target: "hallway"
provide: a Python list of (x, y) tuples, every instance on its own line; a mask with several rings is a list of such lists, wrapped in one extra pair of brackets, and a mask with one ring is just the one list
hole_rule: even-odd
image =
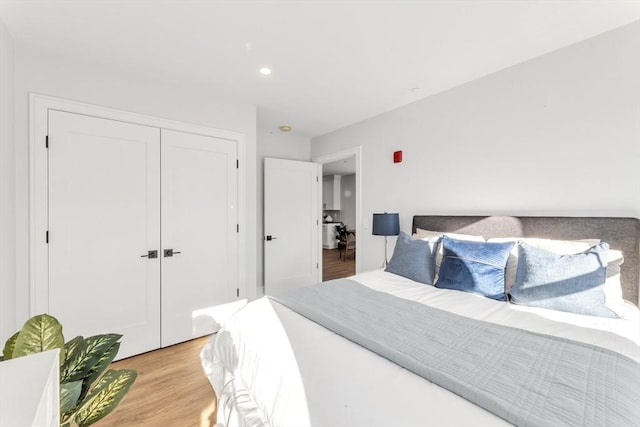
[(346, 261), (340, 258), (340, 251), (336, 249), (331, 250), (329, 249), (323, 249), (323, 281), (326, 281), (338, 278), (347, 277), (351, 276), (355, 274), (355, 256), (350, 254), (346, 257)]

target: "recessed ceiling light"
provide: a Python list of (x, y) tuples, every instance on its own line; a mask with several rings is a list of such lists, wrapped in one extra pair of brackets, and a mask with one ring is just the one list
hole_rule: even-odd
[(290, 125), (281, 125), (280, 127), (279, 125), (279, 130), (283, 132), (290, 132), (292, 130), (292, 126)]
[(267, 67), (261, 67), (259, 71), (262, 75), (270, 75), (272, 72), (271, 68)]

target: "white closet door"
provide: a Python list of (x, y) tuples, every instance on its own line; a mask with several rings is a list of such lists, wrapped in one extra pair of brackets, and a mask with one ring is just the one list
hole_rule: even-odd
[[(238, 299), (237, 166), (236, 142), (232, 141), (199, 135), (163, 130), (161, 134), (162, 146), (162, 311), (162, 347), (217, 331), (219, 327), (216, 310), (221, 305)], [(173, 250), (173, 255), (168, 257), (167, 250)]]
[(50, 110), (48, 122), (49, 128), (49, 312), (63, 322), (65, 339), (103, 333), (121, 333), (123, 337), (118, 357), (122, 358), (158, 348), (160, 343), (160, 260), (142, 256), (159, 249), (160, 189), (160, 129), (150, 127)]

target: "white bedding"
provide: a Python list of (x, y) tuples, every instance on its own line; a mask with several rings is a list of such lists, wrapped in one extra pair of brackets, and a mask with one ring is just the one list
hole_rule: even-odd
[[(474, 425), (491, 426), (508, 425), (505, 421), (381, 357), (335, 334), (268, 298), (262, 298), (247, 305), (228, 321), (202, 353), (203, 365), (219, 399), (218, 423), (222, 425), (323, 426), (385, 426)], [(617, 308), (621, 319), (600, 318), (512, 305), (467, 293), (439, 289), (379, 270), (357, 275), (351, 278), (371, 288), (472, 318), (546, 334), (559, 336), (608, 348), (640, 362), (640, 311), (632, 305)]]

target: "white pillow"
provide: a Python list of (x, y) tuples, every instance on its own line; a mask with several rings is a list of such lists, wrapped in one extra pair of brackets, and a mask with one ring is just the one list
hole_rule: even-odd
[(557, 240), (538, 238), (523, 238), (519, 241), (524, 241), (528, 244), (555, 254), (558, 255), (568, 255), (581, 253), (602, 242), (598, 239), (563, 240)]
[[(443, 237), (445, 235), (454, 239), (472, 241), (485, 241), (484, 236), (479, 236), (446, 232), (426, 230), (418, 228), (416, 228), (416, 232), (411, 236), (415, 239), (422, 239), (424, 240)], [(434, 284), (438, 277), (443, 256), (443, 246), (440, 242), (436, 258)]]
[(624, 260), (623, 253), (618, 250), (610, 250), (608, 251), (607, 262), (606, 279), (604, 287), (605, 299), (605, 304), (611, 308), (620, 304), (624, 305), (623, 295), (621, 282), (620, 267)]

